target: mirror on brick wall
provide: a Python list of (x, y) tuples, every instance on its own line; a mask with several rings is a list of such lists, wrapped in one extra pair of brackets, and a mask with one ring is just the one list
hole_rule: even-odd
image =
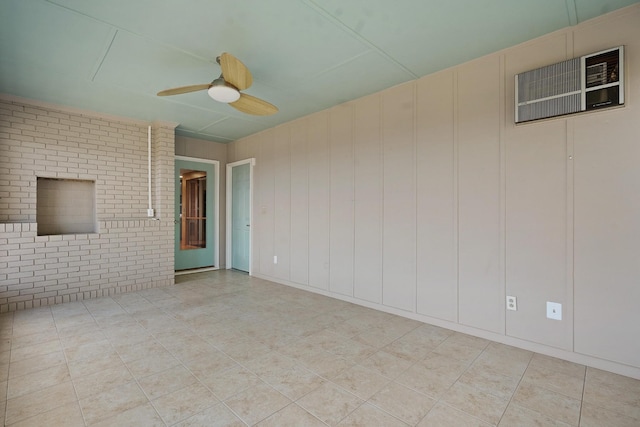
[(61, 179), (37, 177), (37, 186), (36, 216), (38, 235), (80, 234), (97, 232), (95, 182), (87, 180)]

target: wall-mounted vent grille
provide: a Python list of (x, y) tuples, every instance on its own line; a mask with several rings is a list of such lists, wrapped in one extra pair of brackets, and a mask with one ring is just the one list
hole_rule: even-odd
[(569, 114), (592, 109), (624, 104), (623, 79), (623, 47), (618, 47), (525, 72), (515, 76), (515, 119), (516, 123)]
[(581, 103), (580, 58), (573, 59), (523, 73), (516, 76), (517, 97), (518, 102), (516, 108), (516, 122), (527, 121), (573, 113), (580, 111)]

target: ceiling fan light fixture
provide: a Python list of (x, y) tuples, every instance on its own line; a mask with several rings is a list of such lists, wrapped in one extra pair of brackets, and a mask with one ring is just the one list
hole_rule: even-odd
[(229, 103), (237, 101), (240, 97), (240, 92), (235, 88), (230, 85), (221, 78), (218, 78), (213, 82), (211, 87), (208, 89), (208, 93), (211, 98), (219, 102), (225, 103)]

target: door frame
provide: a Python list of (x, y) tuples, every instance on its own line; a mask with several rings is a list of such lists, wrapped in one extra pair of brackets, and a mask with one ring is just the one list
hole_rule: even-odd
[(250, 207), (249, 218), (250, 229), (249, 236), (249, 275), (252, 276), (252, 269), (253, 235), (254, 231), (253, 222), (253, 202), (254, 180), (254, 167), (256, 163), (255, 157), (226, 164), (226, 170), (226, 253), (225, 257), (226, 263), (226, 269), (232, 269), (232, 263), (232, 202), (233, 198), (232, 183), (232, 168), (236, 166), (240, 166), (244, 164), (249, 164), (249, 209)]
[[(214, 168), (214, 175), (215, 183), (213, 187), (214, 195), (214, 201), (213, 199), (215, 220), (213, 224), (214, 242), (214, 252), (213, 267), (204, 267), (204, 268), (182, 271), (175, 271), (176, 275), (195, 273), (204, 271), (217, 270), (220, 268), (220, 232), (219, 228), (220, 218), (220, 163), (218, 160), (205, 159), (178, 155), (174, 155), (174, 179), (175, 177), (175, 160), (179, 160), (213, 164)], [(174, 211), (174, 222), (178, 213)], [(178, 195), (174, 194), (174, 202), (175, 204), (175, 199)]]

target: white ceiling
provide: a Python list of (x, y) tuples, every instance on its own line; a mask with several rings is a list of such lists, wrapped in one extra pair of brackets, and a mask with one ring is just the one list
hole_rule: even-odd
[[(417, 78), (640, 1), (636, 0), (314, 0), (0, 0), (0, 92), (7, 94), (148, 121), (160, 120), (180, 123), (176, 131), (180, 134), (224, 143), (308, 114)], [(281, 111), (269, 117), (249, 116), (210, 99), (205, 91), (167, 97), (156, 97), (158, 91), (172, 87), (210, 82), (221, 73), (214, 59), (225, 50), (242, 60), (251, 70), (255, 84), (244, 92), (274, 103)]]

